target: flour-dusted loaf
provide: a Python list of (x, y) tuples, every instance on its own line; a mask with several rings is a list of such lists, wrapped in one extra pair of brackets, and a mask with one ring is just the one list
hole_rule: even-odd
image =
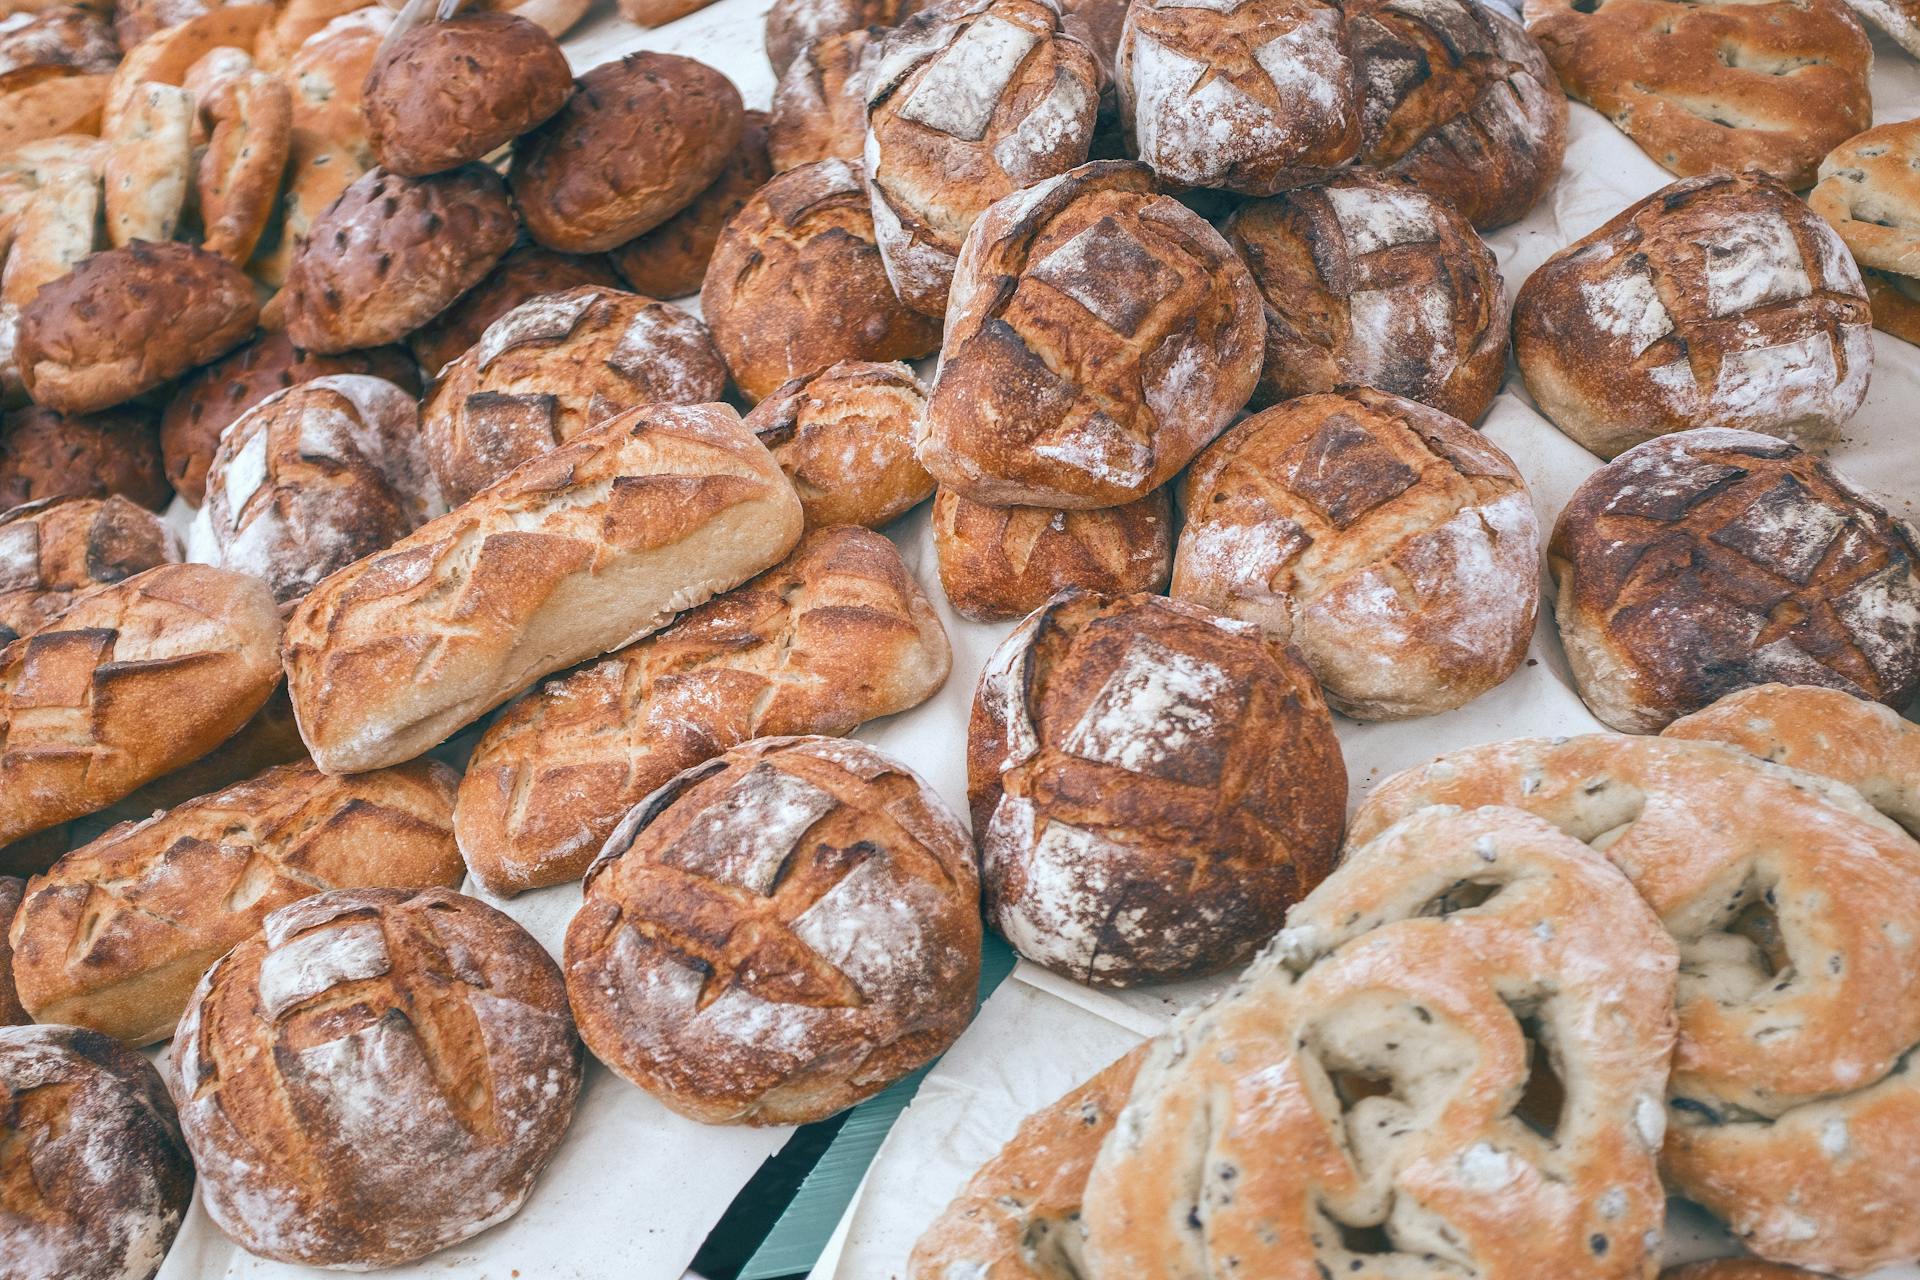
[(159, 511), (168, 504), (171, 494), (149, 414), (130, 406), (85, 414), (67, 414), (39, 406), (28, 406), (0, 416), (0, 511), (35, 500), (68, 496), (123, 496), (144, 507)]
[(924, 9), (886, 36), (865, 76), (867, 127), (862, 157), (879, 245), (893, 287), (906, 304), (936, 318), (944, 313), (956, 258), (970, 225), (989, 204), (1086, 161), (1098, 105), (1099, 73), (1090, 50), (1061, 29), (1057, 0), (956, 0)]
[(683, 1114), (711, 1123), (792, 1124), (820, 1120), (869, 1097), (946, 1050), (971, 1018), (982, 936), (973, 852), (960, 820), (915, 773), (864, 743), (820, 737), (761, 738), (680, 775), (627, 815), (588, 874), (585, 901), (568, 929), (565, 952), (568, 988), (585, 1042), (609, 1067)]
[(226, 428), (209, 468), (204, 502), (194, 520), (189, 541), (193, 559), (241, 571), (265, 580), (281, 603), (299, 599), (328, 574), (387, 547), (445, 509), (422, 443), (416, 401), (407, 392), (379, 378), (347, 374), (315, 378), (268, 397)]
[(1228, 424), (1253, 392), (1262, 363), (1265, 328), (1258, 288), (1243, 262), (1211, 226), (1158, 189), (1145, 165), (1101, 160), (997, 202), (974, 224), (955, 275), (940, 369), (925, 416), (918, 456), (939, 483), (983, 504), (1082, 508), (1120, 505), (1164, 484)]
[(279, 679), (280, 620), (271, 592), (259, 579), (205, 565), (170, 563), (85, 594), (54, 622), (0, 650), (0, 845), (107, 806), (143, 784), (201, 756), (231, 736), (267, 701)]
[(798, 540), (804, 520), (799, 499), (771, 456), (725, 405), (644, 407), (621, 414), (520, 467), (473, 500), (422, 527), (390, 549), (335, 574), (307, 596), (288, 622), (284, 656), (292, 702), (314, 761), (326, 772), (357, 772), (412, 759), (549, 673), (636, 641), (690, 608), (779, 561)]
[(1847, 140), (1820, 161), (1819, 182), (1807, 196), (1808, 205), (1835, 228), (1862, 271), (1876, 327), (1911, 342), (1920, 342), (1920, 119), (1879, 125)]
[(768, 146), (768, 114), (759, 110), (747, 110), (738, 144), (728, 157), (718, 176), (685, 207), (651, 230), (609, 251), (609, 259), (634, 291), (662, 300), (697, 295), (723, 228), (773, 173)]
[(63, 1025), (0, 1027), (0, 1115), (5, 1115), (9, 1141), (0, 1150), (0, 1255), (8, 1280), (151, 1280), (162, 1264), (190, 1203), (195, 1175), (167, 1089), (159, 1073), (143, 1057), (96, 1033)]
[(878, 33), (862, 29), (820, 38), (806, 45), (780, 78), (774, 92), (767, 138), (768, 157), (775, 173), (832, 157), (859, 163), (864, 150), (866, 130), (866, 78), (883, 46)]
[(537, 941), (508, 916), (472, 898), (443, 889), (335, 889), (283, 907), (210, 969), (195, 990), (172, 1043), (171, 1061), (181, 1092), (181, 1125), (200, 1177), (201, 1202), (217, 1227), (251, 1253), (277, 1261), (363, 1271), (413, 1261), (478, 1233), (516, 1213), (566, 1133), (580, 1086), (583, 1060), (558, 966)]
[(1495, 256), (1449, 202), (1426, 194), (1406, 181), (1356, 173), (1242, 205), (1225, 223), (1224, 234), (1252, 271), (1266, 305), (1266, 358), (1255, 400), (1262, 405), (1316, 392), (1366, 387), (1419, 401), (1471, 424), (1488, 410), (1506, 374), (1509, 309)]
[(1866, 395), (1873, 359), (1870, 309), (1860, 273), (1839, 234), (1780, 184), (1757, 174), (1718, 174), (1676, 182), (1626, 209), (1589, 235), (1557, 251), (1526, 280), (1514, 302), (1513, 351), (1533, 399), (1564, 433), (1605, 458), (1660, 434), (1698, 427), (1726, 427), (1798, 438), (1812, 445), (1833, 444)]
[(1775, 682), (1833, 687), (1902, 708), (1920, 688), (1920, 534), (1815, 456), (1782, 441), (1750, 432), (1699, 430), (1663, 437), (1630, 450), (1583, 481), (1557, 519), (1549, 549), (1561, 638), (1579, 692), (1596, 717), (1622, 731), (1648, 733), (1739, 688)]
[(809, 44), (836, 35), (872, 27), (889, 28), (919, 8), (915, 0), (775, 0), (766, 13), (764, 41), (766, 52), (776, 77), (783, 76), (793, 62)]
[(1315, 681), (1284, 643), (1254, 626), (1163, 597), (1065, 592), (1021, 623), (989, 658), (976, 692), (967, 745), (969, 799), (981, 860), (987, 918), (1021, 955), (1084, 983), (1120, 987), (1216, 972), (1242, 962), (1278, 928), (1283, 916), (1333, 867), (1345, 810), (1346, 774), (1330, 715)]
[(1456, 709), (1508, 678), (1524, 658), (1537, 615), (1540, 570), (1539, 525), (1525, 480), (1507, 454), (1456, 419), (1404, 398), (1362, 389), (1293, 399), (1241, 422), (1201, 455), (1189, 470), (1181, 500), (1188, 517), (1175, 554), (1172, 595), (1263, 626), (1296, 648), (1336, 709), (1361, 720), (1398, 719)]
[(270, 912), (318, 892), (339, 887), (457, 887), (463, 872), (450, 823), (457, 775), (440, 764), (420, 761), (348, 778), (331, 778), (306, 763), (281, 766), (133, 825), (124, 824), (68, 854), (30, 884), (13, 926), (14, 971), (22, 1002), (38, 1021), (81, 1025), (137, 1046), (170, 1037), (198, 978), (219, 956), (254, 933)]
[(926, 389), (909, 367), (901, 363), (842, 361), (812, 376), (791, 379), (759, 404), (743, 421), (768, 446), (800, 495), (809, 529), (847, 523), (878, 528), (932, 495), (935, 485), (915, 456), (914, 443), (926, 402)]
[(447, 365), (471, 348), (495, 320), (532, 298), (589, 284), (618, 290), (624, 282), (603, 255), (575, 255), (556, 252), (531, 243), (510, 251), (487, 277), (429, 323), (408, 336), (408, 345), (428, 379), (437, 376)]
[(49, 622), (72, 603), (77, 595), (96, 586), (118, 582), (143, 570), (182, 559), (179, 537), (160, 517), (120, 496), (102, 499), (86, 497), (41, 499), (0, 513), (0, 647)]
[(946, 489), (937, 492), (931, 515), (940, 582), (953, 608), (964, 617), (981, 622), (1025, 617), (1068, 586), (1106, 594), (1159, 593), (1167, 587), (1173, 556), (1173, 522), (1169, 493), (1165, 487), (1122, 506), (1092, 509), (986, 506)]
[(720, 401), (726, 386), (727, 368), (705, 324), (679, 307), (614, 288), (585, 285), (525, 300), (490, 324), (471, 349), (442, 369), (420, 412), (426, 455), (449, 502), (462, 503), (519, 465), (619, 413), (650, 404), (689, 405)]
[(865, 720), (906, 710), (934, 695), (948, 675), (951, 658), (945, 630), (892, 542), (866, 530), (841, 527), (811, 531), (783, 564), (691, 611), (667, 630), (545, 685), (502, 715), (476, 745), (460, 788), (454, 826), (469, 870), (491, 892), (503, 894), (578, 879), (625, 811), (677, 774), (751, 738), (797, 734), (845, 734)]

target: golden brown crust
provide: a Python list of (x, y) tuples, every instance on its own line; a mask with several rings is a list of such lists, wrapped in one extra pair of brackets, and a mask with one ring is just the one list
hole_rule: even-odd
[(875, 533), (844, 527), (812, 531), (782, 564), (684, 615), (663, 632), (549, 683), (505, 712), (476, 745), (462, 783), (455, 818), (461, 849), (474, 878), (494, 893), (511, 893), (579, 878), (623, 813), (674, 776), (752, 738), (805, 734), (845, 734), (869, 719), (918, 706), (942, 685), (952, 663), (947, 638), (937, 616), (892, 544)]
[(982, 864), (987, 918), (1021, 955), (1082, 982), (1118, 987), (1216, 972), (1245, 960), (1279, 925), (1286, 912), (1332, 869), (1345, 808), (1346, 774), (1330, 716), (1315, 681), (1284, 644), (1252, 626), (1157, 596), (1103, 597), (1067, 591), (1025, 620), (990, 657), (975, 696), (968, 738), (968, 790)]
[(0, 416), (0, 510), (48, 497), (120, 495), (154, 511), (165, 507), (171, 496), (149, 414), (142, 410), (114, 409), (95, 414), (71, 415), (40, 407), (30, 407)]
[(600, 65), (579, 78), (574, 95), (554, 118), (516, 143), (510, 176), (514, 197), (533, 237), (551, 249), (579, 253), (607, 251), (662, 224), (713, 183), (739, 144), (745, 113), (738, 91), (722, 73), (694, 60), (666, 53), (642, 52)]
[(254, 42), (252, 54), (261, 69), (278, 72), (283, 70), (309, 40), (318, 35), (337, 19), (356, 13), (364, 6), (356, 0), (275, 0), (275, 16)]
[(1903, 708), (1920, 687), (1920, 535), (1817, 458), (1780, 441), (1746, 432), (1694, 431), (1650, 441), (1594, 473), (1577, 489), (1556, 522), (1549, 551), (1561, 637), (1581, 696), (1605, 724), (1645, 734), (1745, 686), (1777, 682), (1835, 687)]
[(1238, 207), (1222, 230), (1251, 270), (1265, 302), (1267, 352), (1254, 404), (1266, 405), (1297, 396), (1362, 386), (1413, 399), (1470, 424), (1484, 416), (1505, 377), (1508, 348), (1508, 306), (1495, 256), (1454, 207), (1404, 182), (1359, 172)]
[(403, 176), (423, 176), (479, 160), (558, 113), (574, 89), (572, 75), (557, 41), (537, 24), (509, 13), (476, 12), (416, 25), (391, 43), (371, 68), (363, 90), (363, 104), (370, 143), (381, 167)]
[(212, 50), (227, 48), (250, 51), (275, 14), (272, 4), (225, 4), (203, 9), (132, 44), (122, 35), (125, 56), (110, 78), (102, 108), (100, 133), (107, 137), (119, 137), (121, 119), (143, 84), (184, 85), (188, 71)]
[(283, 682), (276, 686), (268, 701), (237, 732), (201, 757), (144, 785), (93, 815), (91, 821), (111, 823), (142, 822), (156, 814), (243, 781), (276, 766), (305, 762), (308, 758)]
[(834, 35), (872, 27), (890, 27), (911, 14), (917, 6), (914, 0), (775, 0), (766, 14), (764, 40), (766, 52), (776, 78), (784, 76), (790, 66), (809, 43)]
[(1676, 182), (1631, 206), (1590, 234), (1556, 252), (1528, 277), (1514, 302), (1513, 351), (1533, 399), (1565, 434), (1605, 458), (1658, 435), (1700, 427), (1728, 427), (1831, 444), (1865, 398), (1872, 361), (1869, 306), (1859, 272), (1837, 233), (1782, 186), (1759, 174), (1720, 174)]
[(457, 887), (463, 872), (450, 825), (457, 774), (437, 763), (419, 762), (342, 779), (325, 776), (308, 763), (281, 766), (137, 824), (124, 824), (64, 856), (52, 869), (32, 880), (11, 932), (16, 983), (35, 1020), (85, 1026), (135, 1047), (170, 1037), (196, 982), (214, 960), (255, 933), (270, 912), (318, 892), (341, 887)]
[(919, 449), (921, 461), (938, 482), (979, 503), (1077, 508), (1119, 505), (1165, 484), (1229, 423), (1254, 390), (1263, 357), (1265, 326), (1258, 289), (1246, 266), (1212, 227), (1157, 188), (1145, 165), (1102, 160), (998, 202), (975, 225), (955, 274), (940, 370), (930, 399)]
[(657, 27), (697, 11), (709, 5), (714, 0), (618, 0), (618, 9), (623, 18), (641, 27)]
[(609, 260), (634, 290), (653, 298), (671, 299), (698, 294), (721, 231), (774, 172), (768, 157), (768, 114), (751, 109), (745, 113), (740, 141), (713, 182), (684, 208), (652, 230), (609, 251)]
[(842, 360), (913, 360), (931, 353), (940, 346), (940, 323), (901, 304), (889, 283), (875, 239), (873, 221), (858, 171), (845, 161), (829, 160), (779, 174), (752, 197), (721, 233), (701, 293), (702, 312), (742, 393), (753, 402), (772, 393), (787, 380), (816, 373)]
[[(109, 244), (122, 247), (136, 240), (163, 241), (172, 239), (179, 224), (192, 179), (194, 133), (199, 126), (194, 95), (184, 88), (149, 83), (143, 85), (129, 107), (104, 168), (105, 223)], [(85, 248), (92, 249), (92, 227), (86, 230)], [(23, 232), (28, 220), (22, 216)]]
[(151, 512), (117, 495), (105, 498), (77, 497), (44, 499), (0, 512), (0, 647), (50, 622), (84, 591), (181, 558), (180, 541), (169, 525)]
[(196, 191), (205, 249), (242, 265), (251, 258), (275, 207), (290, 153), (292, 133), (292, 98), (286, 84), (265, 72), (251, 71), (222, 79), (198, 105), (210, 128), (207, 147), (199, 162)]
[(58, 4), (32, 12), (13, 12), (0, 22), (0, 75), (29, 67), (51, 65), (68, 66), (87, 73), (111, 72), (120, 59), (120, 46), (107, 22), (95, 12), (70, 4)]
[(1902, 276), (1898, 277), (1868, 269), (1863, 274), (1872, 310), (1874, 326), (1882, 331), (1911, 343), (1920, 344), (1920, 280)]
[(1538, 40), (1570, 96), (1595, 108), (1635, 141), (1655, 163), (1682, 177), (1727, 170), (1759, 170), (1798, 190), (1812, 185), (1822, 156), (1872, 123), (1869, 77), (1873, 49), (1859, 21), (1841, 0), (1761, 0), (1757, 4), (1710, 0), (1677, 11), (1659, 0), (1612, 0), (1590, 5), (1578, 0), (1526, 0), (1527, 30)]
[(581, 1082), (582, 1058), (558, 967), (540, 944), (510, 918), (479, 901), (441, 888), (332, 890), (283, 907), (210, 969), (193, 994), (174, 1041), (171, 1059), (182, 1093), (181, 1124), (199, 1172), (201, 1200), (217, 1227), (253, 1254), (287, 1263), (364, 1269), (412, 1262), (516, 1213), (567, 1131)]
[(812, 376), (790, 379), (746, 416), (743, 423), (766, 444), (800, 495), (809, 529), (848, 524), (879, 528), (932, 495), (935, 485), (914, 456), (914, 440), (926, 400), (925, 388), (907, 365), (842, 361)]
[(103, 102), (111, 86), (109, 76), (83, 73), (71, 67), (44, 66), (16, 71), (6, 77), (8, 84), (0, 85), (0, 154), (33, 142), (73, 134), (99, 133), (103, 115)]
[(767, 149), (773, 172), (781, 172), (823, 159), (836, 158), (859, 163), (866, 134), (865, 75), (880, 49), (877, 38), (885, 33), (876, 28), (825, 36), (805, 46), (781, 76), (775, 90), (767, 136)]
[(32, 1024), (33, 1019), (20, 1003), (15, 986), (13, 971), (12, 949), (7, 933), (23, 896), (25, 881), (19, 877), (0, 875), (0, 1027)]
[(1122, 506), (1083, 510), (984, 506), (943, 488), (936, 494), (931, 515), (940, 580), (950, 603), (960, 615), (976, 621), (996, 621), (1024, 617), (1069, 586), (1103, 594), (1158, 593), (1167, 589), (1173, 556), (1173, 523), (1169, 491), (1165, 487)]
[(54, 623), (0, 650), (0, 845), (109, 805), (143, 784), (190, 762), (230, 737), (266, 702), (279, 679), (280, 618), (267, 586), (251, 577), (203, 565), (162, 565), (82, 596)]
[(1920, 121), (1902, 121), (1874, 127), (1841, 144), (1820, 163), (1819, 182), (1807, 196), (1808, 206), (1833, 226), (1862, 270), (1876, 328), (1911, 342), (1920, 342), (1920, 197)]
[(410, 335), (407, 343), (427, 376), (431, 379), (475, 344), (494, 321), (531, 298), (588, 284), (617, 290), (624, 283), (606, 258), (599, 255), (581, 256), (557, 253), (529, 243), (510, 251), (481, 283), (475, 286), (433, 320)]
[(704, 323), (677, 307), (619, 289), (588, 285), (527, 300), (492, 323), (470, 350), (443, 369), (422, 408), (421, 427), (427, 457), (450, 504), (462, 503), (525, 461), (546, 452), (620, 412), (650, 404), (693, 405), (721, 400), (727, 371)]
[(91, 255), (66, 275), (42, 287), (21, 310), (16, 351), (23, 383), (36, 403), (67, 413), (90, 413), (119, 404), (226, 353), (253, 333), (259, 310), (251, 281), (227, 260), (186, 244), (138, 242)]
[(1817, 1273), (1748, 1258), (1726, 1258), (1695, 1263), (1662, 1271), (1660, 1280), (1819, 1280)]
[(814, 737), (761, 738), (681, 775), (628, 814), (587, 876), (585, 901), (568, 929), (565, 957), (568, 987), (586, 1042), (609, 1067), (681, 1113), (709, 1123), (785, 1124), (818, 1121), (870, 1096), (946, 1050), (971, 1017), (981, 946), (977, 877), (965, 828), (934, 792), (912, 772), (861, 742)]
[(502, 180), (485, 166), (469, 165), (452, 171), (412, 180), (373, 169), (351, 184), (314, 224), (310, 236), (294, 253), (283, 294), (287, 333), (298, 346), (324, 354), (396, 342), (438, 314), (488, 274), (513, 243), (517, 223)]

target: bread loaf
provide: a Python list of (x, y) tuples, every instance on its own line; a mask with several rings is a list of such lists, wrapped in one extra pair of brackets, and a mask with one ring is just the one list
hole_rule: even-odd
[(746, 110), (740, 141), (713, 182), (677, 213), (653, 229), (609, 251), (609, 258), (632, 289), (644, 295), (665, 300), (698, 294), (721, 231), (774, 172), (768, 157), (768, 118), (766, 112)]
[(0, 75), (35, 67), (63, 66), (90, 73), (109, 73), (120, 60), (120, 47), (109, 25), (97, 14), (77, 5), (57, 4), (31, 12), (15, 10), (0, 22)]
[(439, 315), (408, 337), (409, 348), (430, 379), (479, 341), (486, 329), (509, 311), (532, 298), (589, 284), (618, 290), (623, 282), (607, 259), (599, 254), (582, 256), (557, 253), (529, 243), (510, 251), (486, 278)]
[(33, 1020), (19, 1001), (13, 974), (12, 948), (6, 933), (20, 905), (26, 881), (14, 876), (0, 876), (0, 1027), (31, 1024)]
[(218, 80), (198, 106), (210, 132), (195, 178), (195, 202), (202, 224), (203, 248), (239, 265), (250, 260), (275, 209), (292, 143), (292, 93), (283, 81), (265, 72), (254, 70)]
[(1915, 0), (1847, 0), (1848, 5), (1863, 22), (1879, 29), (1896, 42), (1910, 54), (1920, 57), (1920, 6), (1916, 6)]
[(774, 173), (822, 160), (835, 158), (859, 163), (864, 148), (866, 131), (866, 78), (882, 46), (879, 31), (862, 29), (823, 37), (806, 45), (782, 74), (774, 92), (766, 145)]
[(1605, 458), (1662, 433), (1701, 427), (1727, 427), (1831, 444), (1865, 397), (1872, 365), (1869, 305), (1858, 269), (1835, 231), (1778, 183), (1758, 175), (1715, 175), (1674, 183), (1623, 211), (1598, 229), (1554, 254), (1529, 277), (1515, 298), (1513, 351), (1533, 399), (1564, 433)]
[(136, 824), (124, 824), (70, 853), (31, 883), (13, 926), (14, 972), (23, 1003), (38, 1021), (83, 1025), (137, 1046), (170, 1037), (195, 983), (215, 959), (254, 933), (270, 912), (317, 892), (346, 886), (456, 887), (463, 873), (450, 826), (456, 774), (439, 764), (421, 761), (349, 778), (331, 778), (306, 763), (280, 766)]
[(0, 513), (0, 648), (56, 618), (79, 594), (96, 586), (117, 582), (149, 568), (182, 559), (179, 538), (160, 517), (116, 495), (105, 499), (87, 498), (43, 499)]
[(69, 415), (35, 405), (0, 416), (0, 510), (43, 499), (71, 496), (122, 496), (153, 511), (165, 508), (171, 496), (149, 414), (127, 407), (98, 413)]
[(288, 623), (284, 657), (293, 704), (314, 761), (328, 773), (358, 772), (412, 759), (546, 674), (631, 643), (781, 559), (800, 537), (803, 519), (799, 500), (767, 452), (724, 405), (640, 408), (621, 414), (518, 469), (474, 500), (423, 526), (390, 549), (335, 574), (303, 600)]
[(764, 41), (766, 52), (776, 78), (784, 75), (792, 63), (810, 43), (839, 34), (871, 27), (890, 27), (909, 15), (918, 7), (914, 0), (775, 0), (766, 13)]
[(1242, 962), (1276, 930), (1286, 911), (1332, 869), (1344, 814), (1346, 776), (1330, 715), (1311, 676), (1282, 643), (1252, 626), (1157, 596), (1103, 597), (1067, 591), (1029, 617), (994, 652), (980, 678), (968, 734), (968, 791), (981, 861), (987, 918), (1021, 955), (1084, 983), (1124, 987), (1218, 971)]
[(1081, 510), (985, 506), (944, 488), (937, 493), (931, 515), (941, 584), (956, 612), (977, 622), (1024, 617), (1068, 586), (1105, 594), (1161, 593), (1167, 586), (1172, 560), (1173, 526), (1170, 499), (1164, 487), (1123, 506)]
[(445, 888), (329, 890), (273, 912), (258, 931), (215, 963), (196, 988), (173, 1041), (171, 1061), (182, 1095), (181, 1124), (200, 1178), (201, 1202), (216, 1225), (249, 1252), (275, 1261), (360, 1270), (407, 1263), (464, 1239), (517, 1213), (568, 1128), (581, 1081), (582, 1059), (559, 969), (543, 948), (507, 915)]
[(726, 368), (705, 324), (677, 307), (613, 288), (587, 285), (527, 300), (492, 323), (471, 349), (443, 369), (420, 412), (426, 457), (450, 502), (463, 502), (519, 465), (621, 412), (649, 404), (688, 405), (718, 401), (725, 390)]
[(860, 742), (804, 737), (761, 739), (681, 775), (627, 815), (588, 875), (585, 901), (568, 930), (565, 955), (568, 986), (586, 1042), (605, 1063), (682, 1114), (711, 1123), (789, 1124), (820, 1120), (871, 1096), (947, 1049), (970, 1019), (982, 945), (972, 851), (958, 817), (914, 773)]
[(505, 894), (579, 878), (624, 812), (674, 776), (750, 739), (795, 734), (845, 734), (867, 719), (907, 710), (934, 695), (949, 674), (950, 652), (945, 630), (894, 546), (878, 534), (842, 527), (813, 530), (781, 565), (691, 611), (665, 631), (549, 683), (505, 712), (476, 745), (461, 786), (454, 822), (462, 851), (474, 878), (493, 893)]
[[(182, 767), (152, 780), (90, 817), (92, 823), (142, 822), (156, 814), (253, 777), (272, 767), (306, 761), (308, 757), (283, 683), (279, 684), (264, 705), (238, 731), (210, 751)], [(71, 842), (60, 847), (63, 855)]]
[(974, 225), (955, 276), (940, 370), (926, 412), (918, 455), (937, 482), (979, 503), (1075, 508), (1113, 506), (1138, 499), (1171, 479), (1244, 406), (1258, 380), (1265, 330), (1258, 290), (1244, 264), (1215, 230), (1156, 187), (1144, 165), (1106, 160), (1089, 164), (997, 203)]
[(111, 804), (136, 788), (203, 755), (237, 731), (267, 700), (279, 678), (280, 621), (271, 593), (260, 580), (208, 565), (161, 565), (86, 594), (51, 624), (0, 651), (0, 845)]
[(843, 361), (815, 375), (789, 380), (748, 414), (744, 422), (772, 452), (800, 496), (809, 529), (850, 523), (878, 528), (932, 495), (934, 483), (914, 456), (914, 441), (926, 400), (925, 388), (907, 365)]
[(1818, 185), (1806, 196), (1809, 207), (1834, 227), (1863, 273), (1875, 327), (1911, 342), (1920, 341), (1920, 227), (1920, 121), (1903, 121), (1871, 128), (1840, 145), (1820, 163)]

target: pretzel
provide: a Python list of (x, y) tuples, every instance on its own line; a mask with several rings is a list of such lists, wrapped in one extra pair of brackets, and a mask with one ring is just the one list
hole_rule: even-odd
[[(1517, 805), (1601, 849), (1628, 875), (1680, 945), (1679, 1042), (1669, 1093), (1664, 1172), (1674, 1189), (1722, 1217), (1750, 1250), (1766, 1259), (1852, 1274), (1920, 1256), (1920, 1217), (1890, 1208), (1915, 1203), (1920, 1179), (1912, 1154), (1920, 1135), (1920, 1078), (1904, 1065), (1920, 1041), (1920, 846), (1845, 785), (1772, 764), (1713, 743), (1592, 735), (1554, 741), (1527, 738), (1454, 752), (1384, 783), (1354, 817), (1348, 839), (1356, 848), (1405, 815), (1432, 804)], [(1884, 740), (1870, 751), (1894, 760), (1895, 747)]]
[(193, 94), (178, 87), (149, 82), (143, 85), (120, 124), (105, 165), (106, 226), (109, 242), (118, 248), (136, 240), (161, 241), (172, 239), (184, 206), (192, 160), (195, 115)]
[(208, 145), (197, 172), (196, 191), (204, 232), (203, 248), (242, 265), (249, 259), (274, 210), (291, 145), (292, 98), (285, 82), (258, 70), (228, 76), (216, 83), (202, 107), (211, 129)]

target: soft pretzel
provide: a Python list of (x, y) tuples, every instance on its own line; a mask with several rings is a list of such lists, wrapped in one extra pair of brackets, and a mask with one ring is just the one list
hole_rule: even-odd
[(106, 230), (110, 243), (118, 248), (135, 240), (164, 241), (172, 238), (183, 211), (191, 166), (195, 118), (194, 97), (187, 89), (164, 84), (144, 83), (120, 123), (105, 165)]
[[(1665, 1173), (1676, 1190), (1722, 1217), (1753, 1252), (1767, 1259), (1851, 1274), (1920, 1256), (1920, 1217), (1891, 1209), (1920, 1198), (1920, 1077), (1905, 1065), (1920, 1040), (1920, 846), (1846, 785), (1775, 765), (1719, 744), (1601, 734), (1560, 740), (1524, 739), (1457, 751), (1384, 782), (1352, 820), (1351, 848), (1424, 805), (1516, 805), (1605, 850), (1654, 908), (1680, 945), (1679, 1044), (1669, 1094)], [(1867, 753), (1894, 758), (1885, 744)]]
[(240, 265), (249, 259), (274, 209), (290, 150), (292, 122), (291, 94), (286, 84), (272, 75), (255, 70), (229, 76), (215, 83), (203, 105), (203, 114), (211, 126), (208, 146), (196, 173), (196, 191), (204, 232), (203, 247)]

